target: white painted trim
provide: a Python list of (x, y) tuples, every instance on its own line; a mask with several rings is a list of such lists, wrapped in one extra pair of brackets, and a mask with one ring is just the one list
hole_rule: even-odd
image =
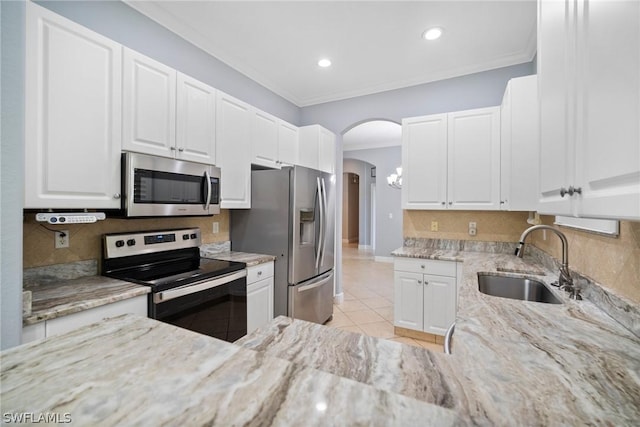
[(371, 245), (360, 245), (359, 243), (358, 248), (360, 250), (370, 250), (372, 249)]
[(339, 293), (334, 296), (334, 304), (342, 304), (344, 301), (344, 293)]
[(375, 256), (374, 260), (377, 262), (393, 263), (394, 261), (394, 257), (390, 256), (389, 257), (379, 256)]
[(393, 141), (389, 141), (371, 142), (363, 143), (347, 144), (343, 144), (343, 152), (362, 150), (368, 149), (379, 148), (395, 147), (396, 146), (401, 147), (401, 140)]

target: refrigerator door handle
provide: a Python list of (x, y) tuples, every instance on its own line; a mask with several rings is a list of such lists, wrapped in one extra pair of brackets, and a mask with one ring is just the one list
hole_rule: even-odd
[(315, 264), (316, 272), (320, 266), (322, 246), (323, 246), (323, 238), (324, 216), (324, 208), (322, 198), (322, 189), (321, 184), (320, 177), (316, 177), (317, 189), (317, 200), (319, 208), (319, 216), (320, 224), (318, 238), (316, 241), (316, 255)]
[(324, 206), (321, 225), (322, 242), (320, 262), (321, 267), (324, 263), (324, 257), (326, 250), (326, 242), (327, 238), (326, 234), (327, 230), (326, 231), (327, 219), (326, 221), (328, 207), (327, 200), (325, 182), (324, 178), (321, 178), (322, 199), (322, 203)]
[(310, 290), (321, 286), (325, 283), (332, 277), (333, 273), (331, 272), (329, 273), (324, 275), (318, 278), (312, 283), (310, 284), (297, 287), (297, 292), (302, 292)]

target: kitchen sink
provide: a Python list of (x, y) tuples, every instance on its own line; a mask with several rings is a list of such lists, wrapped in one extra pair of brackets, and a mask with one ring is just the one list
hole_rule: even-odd
[(556, 304), (563, 304), (542, 282), (535, 280), (522, 277), (503, 276), (486, 273), (478, 273), (479, 291), (485, 294), (500, 297), (528, 301)]

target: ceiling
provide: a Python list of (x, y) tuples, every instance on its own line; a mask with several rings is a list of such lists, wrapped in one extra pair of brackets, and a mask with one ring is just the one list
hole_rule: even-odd
[[(127, 4), (214, 56), (228, 65), (300, 107), (419, 84), (530, 61), (536, 52), (536, 0), (410, 1), (154, 1), (124, 0)], [(441, 26), (445, 31), (438, 41), (426, 41), (420, 35), (431, 26)], [(334, 63), (330, 68), (318, 68), (317, 60), (327, 57)]]

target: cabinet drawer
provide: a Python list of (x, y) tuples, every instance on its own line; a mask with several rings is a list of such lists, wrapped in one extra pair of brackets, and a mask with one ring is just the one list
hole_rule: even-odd
[(274, 262), (269, 262), (250, 267), (247, 270), (247, 285), (263, 279), (274, 276)]
[(425, 259), (399, 258), (395, 258), (394, 265), (394, 270), (399, 271), (430, 274), (443, 276), (456, 277), (456, 262), (450, 261), (433, 260)]

